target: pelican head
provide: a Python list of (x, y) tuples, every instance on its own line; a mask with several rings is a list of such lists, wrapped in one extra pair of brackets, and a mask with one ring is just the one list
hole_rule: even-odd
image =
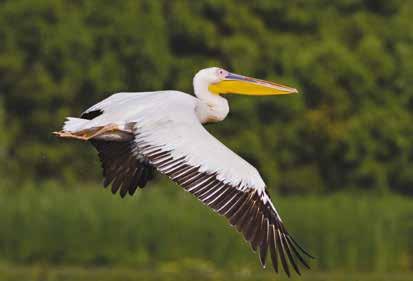
[(210, 67), (212, 68), (207, 68), (200, 71), (196, 74), (195, 79), (203, 82), (202, 84), (207, 84), (210, 92), (217, 95), (220, 94), (231, 94), (254, 95), (274, 95), (298, 93), (296, 89), (279, 84), (267, 81), (232, 73), (224, 69), (216, 67)]

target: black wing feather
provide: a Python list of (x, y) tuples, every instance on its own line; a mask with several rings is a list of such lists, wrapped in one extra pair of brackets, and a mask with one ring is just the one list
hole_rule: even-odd
[[(147, 182), (154, 178), (155, 169), (143, 155), (136, 157), (138, 150), (134, 141), (121, 142), (115, 141), (94, 140), (96, 139), (90, 141), (97, 151), (102, 164), (104, 180), (103, 185), (107, 188), (111, 183), (112, 185), (111, 191), (115, 194), (119, 192), (120, 196), (123, 197), (127, 194), (133, 195), (138, 187), (142, 188), (146, 186)], [(89, 117), (92, 115), (88, 115), (85, 117)]]

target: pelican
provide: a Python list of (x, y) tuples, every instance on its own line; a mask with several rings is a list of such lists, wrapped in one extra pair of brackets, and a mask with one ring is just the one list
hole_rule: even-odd
[(229, 112), (228, 101), (220, 95), (237, 94), (261, 96), (298, 93), (296, 89), (279, 84), (232, 73), (217, 67), (202, 69), (194, 76), (193, 83), (195, 97), (186, 93), (172, 90), (149, 92), (120, 92), (112, 95), (83, 112), (79, 118), (68, 117), (61, 131), (53, 133), (60, 137), (77, 139), (90, 142), (96, 149), (102, 164), (105, 188), (111, 185), (112, 192), (123, 197), (128, 193), (132, 196), (138, 187), (143, 188), (153, 177), (156, 171), (166, 176), (192, 194), (204, 204), (228, 219), (230, 224), (238, 230), (250, 244), (254, 252), (258, 251), (261, 265), (265, 269), (268, 251), (275, 271), (279, 272), (279, 260), (285, 273), (290, 277), (290, 266), (300, 275), (299, 263), (309, 268), (305, 256), (312, 258), (289, 234), (279, 214), (273, 204), (266, 186), (257, 169), (229, 149), (208, 132), (202, 124), (223, 121)]

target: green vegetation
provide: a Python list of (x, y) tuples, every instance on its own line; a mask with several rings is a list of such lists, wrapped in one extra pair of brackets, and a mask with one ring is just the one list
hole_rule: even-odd
[(208, 126), (208, 130), (259, 169), (289, 230), (317, 259), (311, 262), (314, 270), (305, 273), (305, 280), (408, 280), (413, 270), (413, 206), (412, 202), (413, 188), (413, 0), (289, 0), (198, 0), (128, 0), (122, 1), (2, 0), (0, 7), (0, 280), (267, 280), (275, 278), (270, 269), (261, 272), (257, 257), (223, 218), (213, 214), (188, 194), (160, 179), (133, 197), (122, 200), (97, 186), (101, 173), (96, 151), (82, 143), (57, 140), (50, 133), (60, 128), (65, 116), (76, 116), (89, 106), (115, 92), (172, 89), (192, 92), (192, 77), (199, 69), (211, 66), (221, 66), (238, 73), (275, 81), (298, 88), (302, 94), (276, 97), (229, 97), (231, 112), (225, 122)]
[(350, 0), (326, 1), (320, 0), (268, 1), (210, 0), (198, 1), (136, 0), (124, 1), (71, 1), (57, 0), (35, 1), (31, 0), (15, 1), (7, 0), (0, 3), (0, 116), (0, 128), (7, 131), (7, 140), (0, 136), (0, 154), (7, 158), (1, 171), (18, 182), (51, 178), (73, 182), (98, 177), (97, 169), (90, 169), (90, 158), (95, 157), (91, 149), (57, 141), (49, 133), (60, 127), (65, 116), (74, 115), (113, 92), (176, 89), (192, 92), (191, 78), (198, 69), (214, 65), (221, 65), (233, 71), (289, 84), (300, 89), (303, 95), (262, 98), (238, 97), (230, 98), (232, 113), (225, 122), (209, 128), (223, 141), (259, 168), (270, 187), (284, 193), (323, 193), (350, 188), (374, 190), (382, 193), (391, 190), (405, 194), (413, 194), (413, 129), (411, 125), (413, 102), (413, 20), (413, 1), (403, 0), (392, 1)]
[(252, 272), (243, 270), (239, 270), (231, 272), (225, 272), (209, 266), (196, 266), (187, 263), (180, 266), (167, 264), (158, 268), (149, 270), (139, 270), (119, 267), (113, 268), (101, 268), (61, 267), (51, 268), (47, 266), (16, 267), (0, 266), (0, 278), (4, 281), (36, 281), (40, 280), (49, 281), (63, 281), (67, 280), (74, 281), (130, 281), (134, 280), (139, 281), (173, 281), (177, 280), (182, 281), (191, 281), (195, 280), (204, 281), (242, 281), (252, 280), (261, 281), (265, 280), (296, 281), (386, 281), (412, 281), (411, 273), (359, 273), (337, 272), (320, 273), (316, 272), (308, 272), (305, 276), (288, 278), (282, 275), (274, 277), (273, 273), (269, 272)]
[[(259, 270), (258, 259), (241, 237), (225, 220), (204, 207), (189, 194), (171, 185), (153, 186), (131, 198), (121, 199), (98, 187), (77, 186), (76, 190), (64, 190), (54, 185), (26, 188), (18, 190), (0, 190), (0, 226), (0, 260), (20, 264), (31, 264), (119, 266), (145, 270), (169, 264), (173, 268), (177, 266), (216, 268), (238, 271), (241, 265), (246, 272)], [(411, 270), (413, 262), (413, 245), (411, 239), (413, 232), (413, 204), (408, 200), (397, 196), (356, 198), (348, 195), (335, 195), (323, 198), (311, 197), (287, 197), (277, 198), (277, 206), (284, 218), (291, 233), (318, 258), (312, 262), (314, 271), (329, 270), (387, 272), (399, 272)]]

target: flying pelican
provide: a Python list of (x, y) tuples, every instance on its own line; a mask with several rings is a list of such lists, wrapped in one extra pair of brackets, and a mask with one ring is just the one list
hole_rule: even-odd
[(258, 250), (261, 265), (265, 268), (267, 255), (269, 250), (274, 270), (278, 272), (279, 259), (285, 272), (290, 277), (290, 265), (300, 275), (298, 261), (308, 268), (304, 255), (312, 258), (289, 234), (271, 200), (266, 186), (257, 170), (211, 135), (201, 124), (223, 121), (229, 112), (228, 102), (220, 94), (272, 95), (298, 93), (297, 89), (266, 81), (231, 73), (221, 68), (213, 67), (200, 70), (193, 79), (194, 92), (196, 97), (182, 92), (169, 90), (165, 91), (135, 93), (131, 92), (116, 93), (86, 110), (79, 118), (68, 117), (61, 132), (54, 132), (58, 137), (79, 139), (90, 142), (97, 150), (102, 163), (105, 187), (112, 185), (112, 192), (124, 197), (128, 193), (132, 196), (138, 187), (142, 188), (153, 178), (155, 170), (165, 175), (196, 197), (203, 203), (228, 219), (231, 225), (241, 232), (254, 251)]

